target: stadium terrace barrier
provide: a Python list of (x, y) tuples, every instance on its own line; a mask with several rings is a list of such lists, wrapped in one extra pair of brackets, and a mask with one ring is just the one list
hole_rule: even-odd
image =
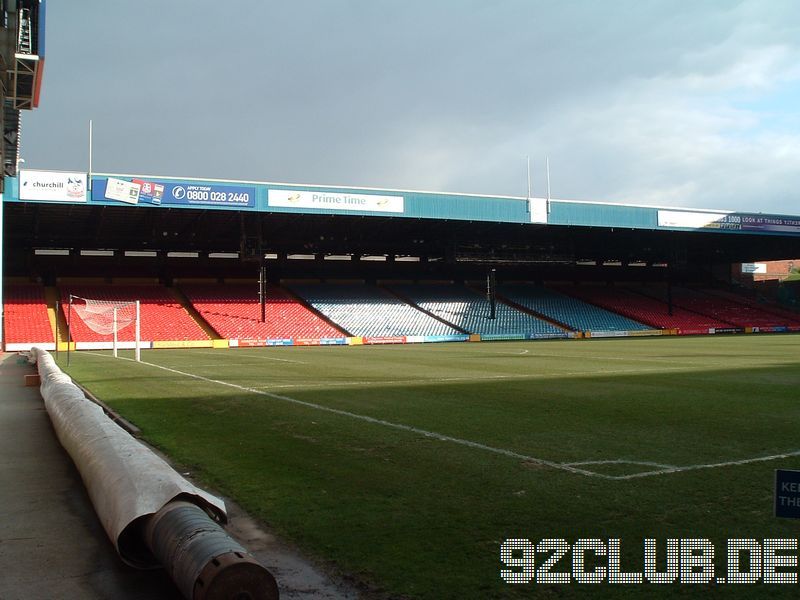
[(431, 342), (435, 343), (442, 342), (463, 342), (470, 341), (471, 336), (464, 334), (458, 335), (445, 335), (423, 336), (423, 342)]
[(369, 344), (373, 345), (380, 344), (404, 344), (408, 342), (405, 336), (364, 336), (363, 339), (364, 344)]
[(718, 334), (735, 334), (744, 333), (744, 327), (730, 327), (728, 328), (715, 328), (713, 333)]
[(573, 332), (551, 333), (542, 332), (542, 333), (503, 334), (480, 334), (480, 341), (503, 341), (526, 340), (549, 339), (560, 339), (575, 338), (578, 336)]
[(107, 417), (100, 406), (88, 400), (80, 389), (62, 372), (48, 352), (39, 347), (31, 349), (30, 360), (37, 365), (44, 403), (59, 441), (72, 459), (81, 476), (95, 510), (107, 534), (124, 562), (140, 569), (164, 565), (185, 597), (195, 600), (233, 597), (231, 589), (250, 594), (235, 597), (278, 598), (278, 590), (273, 576), (215, 523), (228, 520), (223, 501), (192, 484), (178, 474), (164, 461)]
[[(171, 341), (159, 340), (154, 341), (140, 341), (140, 348), (145, 349), (193, 348), (208, 348), (217, 347), (213, 342), (217, 340), (175, 340)], [(73, 343), (76, 350), (109, 350), (113, 349), (113, 341), (98, 341), (90, 342), (78, 341)], [(135, 349), (135, 342), (131, 341), (118, 341), (117, 347), (120, 349)], [(42, 344), (36, 344), (36, 346), (45, 349), (52, 349)], [(227, 347), (226, 343), (223, 347)]]
[(254, 347), (277, 346), (290, 346), (294, 344), (291, 339), (268, 339), (264, 340), (252, 339), (230, 339), (228, 342), (229, 347)]
[(534, 340), (539, 339), (574, 339), (578, 337), (576, 332), (565, 332), (558, 333), (550, 333), (544, 332), (540, 333), (526, 334), (524, 339)]
[(10, 352), (28, 352), (34, 347), (38, 347), (48, 351), (52, 351), (56, 349), (55, 343), (5, 343), (5, 351)]
[(583, 335), (587, 338), (599, 338), (622, 337), (628, 337), (629, 331), (621, 331), (611, 330), (609, 331), (597, 330), (595, 331), (588, 331)]
[(742, 327), (727, 327), (721, 328), (719, 327), (705, 329), (694, 329), (690, 328), (686, 329), (682, 328), (677, 329), (677, 335), (703, 335), (726, 334), (732, 334), (747, 333), (746, 328)]
[(281, 339), (268, 339), (264, 340), (248, 339), (233, 339), (227, 340), (228, 346), (232, 348), (239, 347), (255, 347), (278, 346), (308, 346), (331, 345), (344, 345), (348, 344), (348, 338), (299, 338), (297, 339), (287, 338)]
[(454, 342), (463, 342), (468, 341), (469, 336), (465, 334), (459, 334), (455, 335), (442, 335), (420, 336), (405, 336), (405, 343), (409, 344), (420, 343), (431, 343)]
[(212, 340), (208, 339), (209, 340), (154, 340), (152, 343), (152, 348), (208, 348), (213, 347)]
[(745, 333), (782, 333), (792, 331), (791, 327), (783, 326), (774, 326), (770, 327), (760, 326), (757, 327), (755, 326), (750, 328), (745, 328)]
[[(78, 350), (109, 350), (113, 349), (113, 341), (89, 342), (80, 342), (72, 341), (73, 349)], [(118, 341), (118, 349), (135, 349), (135, 342), (131, 341)], [(147, 341), (140, 341), (140, 348), (145, 349), (149, 349), (153, 347), (153, 342)]]
[(664, 330), (653, 329), (648, 330), (634, 330), (628, 331), (629, 337), (639, 337), (658, 336), (665, 335)]
[(584, 337), (589, 338), (629, 337), (636, 337), (655, 336), (668, 335), (664, 330), (652, 329), (650, 330), (604, 330), (588, 331), (584, 332)]

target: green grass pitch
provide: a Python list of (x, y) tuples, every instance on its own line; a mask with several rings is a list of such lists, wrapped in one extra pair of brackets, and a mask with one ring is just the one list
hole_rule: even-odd
[[(717, 546), (716, 570), (724, 575), (727, 538), (800, 538), (800, 522), (773, 517), (774, 469), (800, 469), (800, 335), (747, 336), (376, 346), (144, 351), (141, 365), (102, 353), (74, 352), (68, 373), (142, 429), (144, 439), (166, 453), (181, 471), (189, 471), (198, 482), (235, 499), (257, 518), (316, 558), (388, 595), (425, 599), (632, 596), (770, 597), (796, 595), (796, 585), (663, 585), (507, 584), (501, 577), (500, 546), (505, 539), (621, 539), (623, 571), (642, 571), (643, 538), (656, 538), (662, 564), (668, 538), (708, 538)], [(570, 572), (569, 554), (552, 570)]]

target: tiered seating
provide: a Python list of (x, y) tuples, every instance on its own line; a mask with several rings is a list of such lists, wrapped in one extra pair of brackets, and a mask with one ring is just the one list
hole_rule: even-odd
[(306, 283), (293, 285), (292, 290), (333, 321), (355, 336), (372, 337), (416, 336), (433, 335), (454, 335), (460, 332), (425, 313), (403, 302), (382, 289), (364, 284), (347, 284), (341, 283), (321, 284)]
[[(679, 287), (672, 287), (672, 293), (673, 305), (729, 323), (737, 327), (772, 327), (787, 325), (784, 319), (764, 312), (753, 306), (747, 306), (723, 297), (711, 295), (687, 288)], [(642, 293), (659, 294), (663, 301), (667, 289), (662, 287), (642, 288)]]
[(671, 329), (678, 329), (683, 331), (700, 333), (711, 328), (722, 328), (731, 327), (730, 323), (688, 311), (679, 307), (673, 306), (673, 315), (668, 315), (668, 304), (655, 298), (639, 294), (633, 291), (614, 286), (574, 285), (560, 285), (555, 287), (558, 291), (628, 317), (656, 328)]
[[(186, 310), (164, 286), (158, 285), (76, 285), (61, 287), (62, 308), (67, 314), (70, 294), (84, 298), (120, 302), (140, 300), (140, 333), (142, 341), (196, 340), (208, 340), (209, 336), (192, 318)], [(71, 316), (71, 336), (74, 341), (83, 342), (106, 342), (112, 339), (112, 334), (102, 335), (93, 331), (76, 315)], [(121, 330), (118, 335), (119, 341), (133, 341), (135, 337), (135, 329), (132, 325)]]
[(626, 331), (651, 329), (649, 327), (633, 320), (579, 300), (542, 287), (524, 283), (498, 285), (498, 293), (519, 305), (538, 313), (578, 331)]
[(712, 289), (701, 289), (702, 292), (711, 295), (720, 297), (727, 300), (736, 305), (741, 305), (756, 310), (765, 318), (774, 320), (780, 326), (800, 327), (800, 314), (784, 308), (776, 304), (767, 302), (762, 302), (731, 291)]
[(34, 284), (12, 284), (4, 287), (5, 323), (5, 343), (54, 343), (54, 334), (49, 319), (43, 286)]
[(269, 286), (267, 292), (265, 322), (261, 322), (261, 309), (256, 289), (254, 285), (232, 284), (221, 285), (209, 284), (186, 284), (181, 289), (198, 312), (222, 338), (257, 340), (299, 338), (339, 338), (345, 335), (293, 298), (279, 287)]
[(470, 333), (486, 335), (564, 335), (564, 330), (501, 302), (496, 303), (496, 319), (490, 319), (490, 303), (485, 297), (463, 285), (447, 284), (401, 284), (389, 288), (440, 318)]

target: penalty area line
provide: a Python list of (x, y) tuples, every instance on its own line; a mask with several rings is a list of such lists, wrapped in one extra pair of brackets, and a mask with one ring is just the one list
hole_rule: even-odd
[(800, 450), (789, 452), (737, 460), (727, 461), (716, 463), (708, 463), (666, 468), (654, 471), (647, 471), (626, 475), (616, 476), (612, 479), (621, 480), (628, 480), (646, 477), (691, 471), (745, 465), (762, 462), (767, 462), (780, 459), (800, 456)]

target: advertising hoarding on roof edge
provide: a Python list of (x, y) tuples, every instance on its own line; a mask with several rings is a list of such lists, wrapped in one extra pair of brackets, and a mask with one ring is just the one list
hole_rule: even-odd
[(130, 182), (108, 177), (106, 184), (104, 199), (115, 200), (131, 204), (138, 204), (140, 189), (140, 185)]
[(356, 193), (336, 193), (323, 191), (284, 190), (270, 189), (268, 193), (268, 206), (274, 207), (353, 211), (404, 213), (404, 196), (379, 195)]
[(87, 202), (87, 177), (85, 173), (72, 172), (50, 171), (21, 170), (19, 174), (19, 200), (73, 202)]
[(748, 232), (787, 233), (800, 234), (800, 217), (738, 212), (708, 212), (694, 211), (658, 210), (658, 226), (662, 228), (707, 229)]
[(255, 208), (256, 190), (254, 186), (239, 186), (187, 181), (169, 182), (165, 180), (134, 178), (130, 181), (108, 177), (93, 180), (92, 201), (99, 202), (114, 200), (134, 204), (138, 203), (156, 205), (211, 206), (223, 208)]

